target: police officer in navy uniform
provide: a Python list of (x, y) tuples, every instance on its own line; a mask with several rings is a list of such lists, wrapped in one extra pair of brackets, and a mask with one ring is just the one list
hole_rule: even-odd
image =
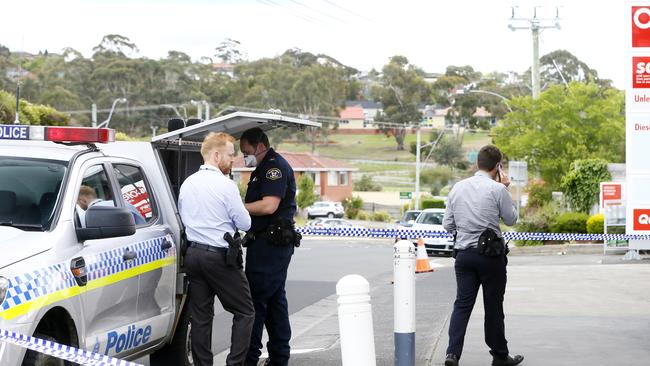
[(251, 228), (247, 236), (254, 239), (247, 240), (246, 265), (245, 271), (249, 282), (255, 310), (255, 317), (249, 350), (246, 360), (246, 366), (257, 365), (261, 353), (263, 328), (266, 327), (269, 338), (267, 345), (269, 358), (264, 365), (283, 366), (288, 364), (290, 353), (289, 343), (291, 335), (285, 287), (288, 267), (294, 251), (294, 244), (291, 238), (277, 238), (278, 226), (285, 226), (282, 232), (293, 233), (293, 220), (296, 210), (295, 194), (296, 186), (293, 170), (285, 159), (271, 148), (266, 134), (259, 128), (253, 128), (244, 132), (240, 140), (240, 149), (244, 155), (245, 165), (249, 167), (256, 167), (251, 176), (245, 198), (245, 206), (252, 218)]

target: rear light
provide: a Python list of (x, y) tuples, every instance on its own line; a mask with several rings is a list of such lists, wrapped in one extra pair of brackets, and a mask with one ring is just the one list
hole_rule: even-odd
[(103, 128), (75, 127), (47, 127), (45, 130), (45, 141), (62, 142), (71, 142), (94, 143), (100, 143), (115, 142), (115, 130), (111, 129)]

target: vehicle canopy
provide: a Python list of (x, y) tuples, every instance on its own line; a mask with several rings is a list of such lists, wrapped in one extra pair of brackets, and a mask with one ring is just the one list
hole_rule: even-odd
[(258, 127), (265, 131), (285, 127), (296, 127), (302, 129), (309, 127), (321, 128), (321, 123), (299, 118), (291, 117), (279, 114), (271, 113), (263, 113), (242, 111), (238, 111), (229, 114), (171, 131), (153, 138), (151, 142), (157, 142), (167, 140), (187, 139), (186, 140), (201, 142), (206, 135), (211, 132), (226, 132), (239, 140), (243, 132), (251, 128)]

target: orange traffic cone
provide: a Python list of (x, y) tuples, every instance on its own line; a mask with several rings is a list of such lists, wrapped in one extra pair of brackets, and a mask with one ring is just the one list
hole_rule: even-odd
[(416, 273), (432, 272), (435, 271), (431, 268), (426, 250), (423, 239), (419, 237), (417, 246)]

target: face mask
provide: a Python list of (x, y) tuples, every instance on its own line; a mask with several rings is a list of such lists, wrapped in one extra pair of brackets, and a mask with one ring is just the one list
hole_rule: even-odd
[(258, 162), (256, 156), (265, 153), (268, 149), (262, 150), (264, 151), (257, 152), (257, 147), (252, 155), (244, 155), (244, 162), (246, 167), (256, 167)]
[(243, 158), (244, 158), (244, 162), (246, 167), (256, 167), (257, 163), (257, 160), (255, 155), (244, 155)]

